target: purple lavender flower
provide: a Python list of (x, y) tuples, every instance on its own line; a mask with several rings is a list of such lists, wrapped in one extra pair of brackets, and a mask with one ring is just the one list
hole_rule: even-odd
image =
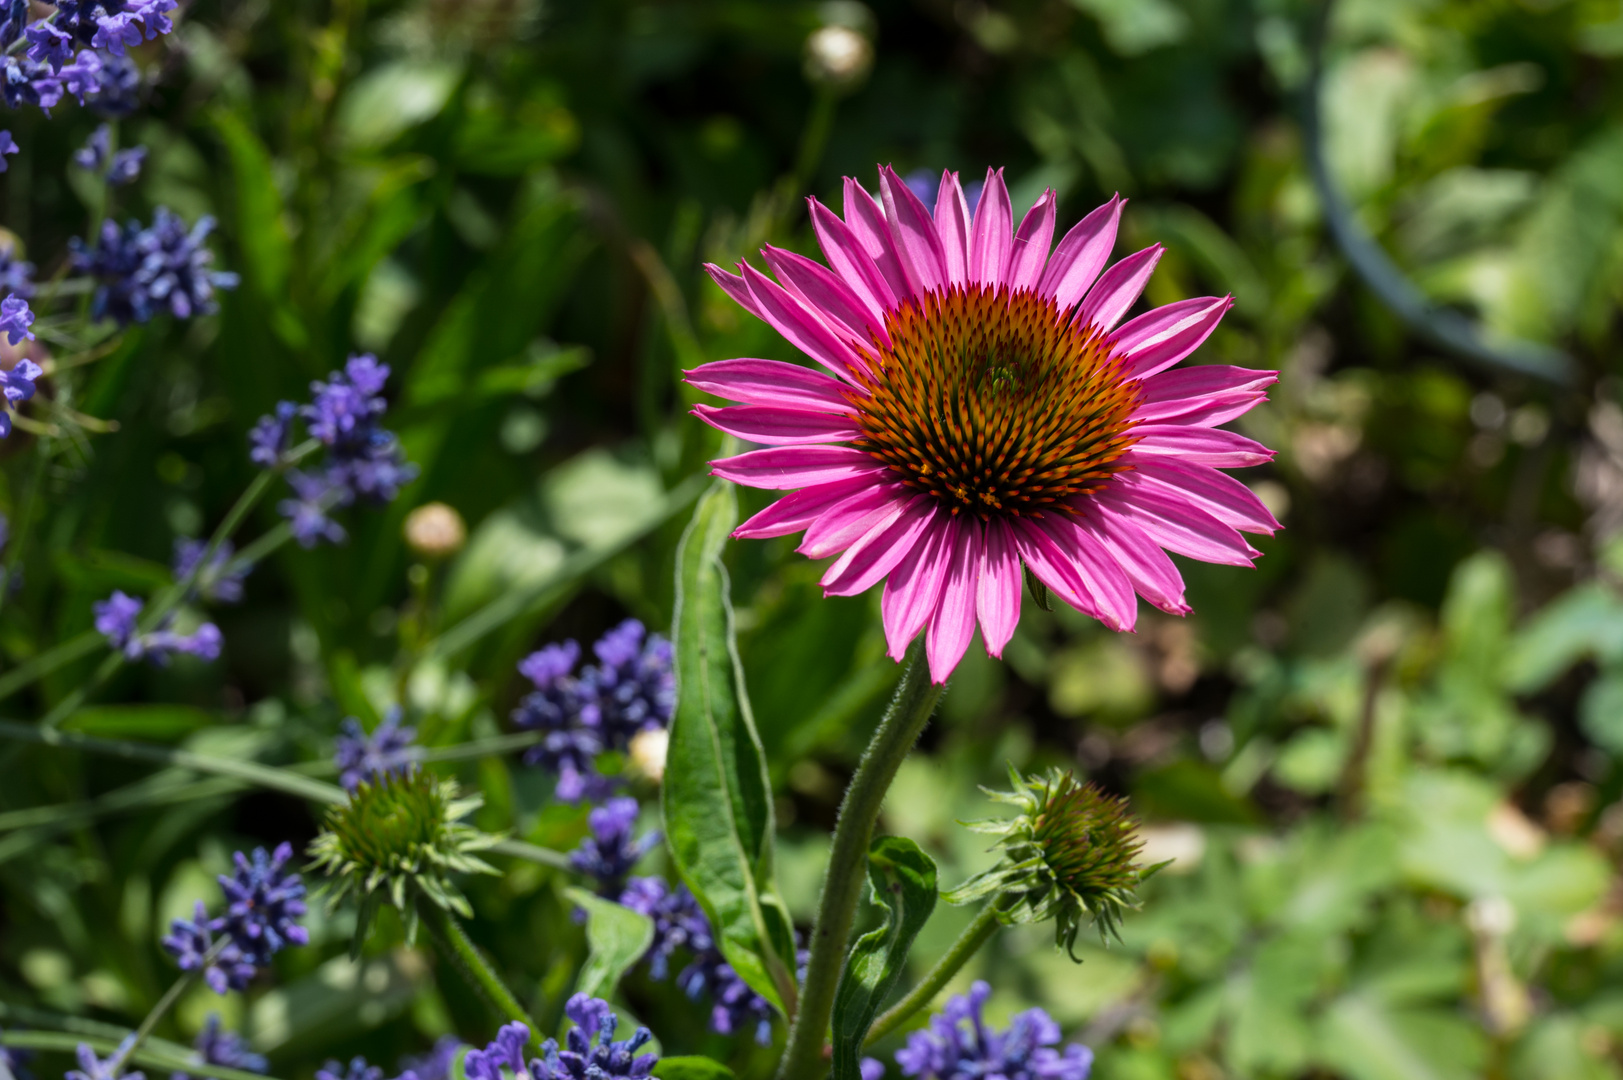
[(24, 1066), (35, 1056), (33, 1052), (19, 1048), (0, 1045), (0, 1066), (16, 1080), (33, 1080), (33, 1073)]
[(73, 268), (98, 280), (91, 312), (94, 318), (110, 317), (121, 326), (149, 320), (153, 314), (166, 310), (180, 320), (215, 310), (214, 290), (236, 288), (238, 276), (209, 269), (214, 254), (203, 244), (215, 221), (205, 215), (188, 231), (179, 218), (164, 207), (157, 208), (150, 228), (143, 228), (138, 221), (128, 221), (122, 228), (110, 220), (103, 222), (101, 234), (95, 248), (76, 238), (71, 243)]
[(522, 1053), (531, 1033), (526, 1025), (515, 1023), (504, 1025), (486, 1049), (471, 1051), (464, 1060), (464, 1071), (469, 1080), (507, 1080), (502, 1071), (506, 1069), (514, 1080), (646, 1080), (658, 1059), (656, 1055), (636, 1053), (653, 1038), (647, 1028), (637, 1028), (629, 1040), (613, 1040), (619, 1021), (607, 1002), (578, 993), (566, 1002), (565, 1013), (576, 1025), (568, 1032), (563, 1049), (552, 1038), (543, 1043), (543, 1057), (525, 1064)]
[(11, 294), (25, 298), (31, 298), (36, 290), (33, 280), (35, 269), (34, 264), (15, 258), (15, 248), (10, 243), (0, 243), (0, 292)]
[(29, 0), (5, 0), (0, 7), (0, 50), (9, 50), (21, 36), (28, 21), (29, 13)]
[(885, 1066), (880, 1060), (869, 1057), (862, 1057), (859, 1062), (860, 1080), (882, 1080), (885, 1074)]
[(355, 1056), (346, 1066), (336, 1060), (328, 1060), (315, 1074), (316, 1080), (383, 1080), (383, 1071), (380, 1067), (369, 1065), (363, 1056)]
[(14, 140), (9, 130), (0, 130), (0, 173), (7, 171), (8, 165), (5, 159), (5, 155), (13, 155), (20, 152), (20, 148)]
[(570, 674), (579, 657), (579, 646), (573, 641), (551, 645), (525, 659), (519, 669), (536, 685), (536, 692), (527, 696), (512, 716), (518, 727), (546, 732), (544, 742), (526, 752), (525, 763), (543, 765), (558, 774), (557, 796), (567, 801), (605, 797), (613, 782), (597, 773), (594, 758), (604, 750), (626, 751), (635, 734), (667, 727), (674, 707), (675, 684), (670, 643), (658, 635), (648, 635), (640, 622), (630, 618), (604, 635), (593, 647), (599, 663), (585, 666), (577, 677)]
[(92, 39), (92, 46), (106, 49), (116, 56), (124, 56), (126, 46), (138, 46), (143, 38), (140, 19), (131, 11), (119, 14), (107, 16), (98, 20), (98, 28)]
[(369, 735), (354, 716), (345, 718), (341, 725), (341, 732), (337, 739), (334, 758), (340, 773), (341, 785), (352, 792), (362, 781), (389, 774), (405, 774), (414, 767), (414, 751), (411, 744), (415, 734), (414, 728), (400, 726), (401, 710), (396, 707), (388, 710), (378, 727)]
[[(208, 562), (197, 574), (194, 589), (197, 594), (208, 600), (231, 604), (240, 602), (243, 596), (243, 583), (251, 568), (229, 569), (235, 550), (230, 541), (223, 541)], [(172, 563), (172, 577), (178, 582), (185, 580), (197, 569), (208, 547), (205, 541), (186, 538), (176, 538)]]
[(56, 91), (58, 101), (64, 93), (75, 97), (81, 105), (86, 104), (87, 98), (100, 96), (105, 66), (100, 56), (92, 50), (85, 49), (76, 53), (71, 61), (64, 65), (36, 65), (36, 94), (38, 94), (37, 84), (41, 81), (40, 75), (54, 70), (56, 77)]
[(96, 128), (87, 139), (84, 145), (74, 152), (73, 160), (79, 167), (92, 172), (101, 172), (111, 151), (111, 129), (109, 124), (103, 123)]
[(11, 345), (16, 346), (24, 340), (35, 340), (35, 336), (29, 328), (36, 318), (30, 308), (27, 300), (13, 294), (0, 301), (0, 331), (5, 333)]
[(116, 590), (105, 600), (92, 604), (95, 630), (106, 638), (110, 647), (116, 650), (126, 651), (135, 638), (136, 622), (144, 605), (143, 601), (129, 596), (120, 590)]
[(626, 797), (617, 797), (592, 810), (588, 816), (590, 833), (571, 854), (570, 863), (575, 870), (597, 881), (600, 895), (614, 896), (620, 893), (632, 868), (660, 840), (657, 831), (638, 839), (633, 836), (639, 809), (637, 800)]
[(293, 536), (301, 546), (310, 549), (323, 540), (333, 543), (341, 543), (347, 536), (345, 530), (327, 515), (337, 506), (345, 505), (350, 497), (347, 487), (333, 483), (326, 473), (305, 473), (297, 470), (287, 472), (287, 478), (296, 498), (279, 502), (278, 511), (290, 520)]
[(18, 361), (10, 370), (0, 369), (0, 438), (8, 436), (12, 429), (12, 413), (20, 403), (30, 400), (34, 396), (37, 381), (43, 373), (43, 369), (33, 361), (26, 358)]
[(1039, 1007), (1014, 1015), (1006, 1032), (988, 1029), (981, 1013), (991, 991), (987, 982), (976, 981), (968, 994), (951, 997), (941, 1013), (931, 1018), (929, 1029), (912, 1032), (905, 1047), (894, 1055), (904, 1076), (935, 1080), (975, 1080), (995, 1076), (1012, 1080), (1087, 1080), (1094, 1055), (1088, 1047), (1071, 1043), (1062, 1053), (1054, 1047), (1062, 1038), (1058, 1025)]
[(262, 416), (249, 434), (251, 462), (264, 468), (277, 467), (289, 446), (292, 423), (297, 414), (298, 407), (292, 402), (282, 401), (277, 404), (273, 414)]
[(618, 900), (621, 905), (645, 915), (653, 921), (655, 929), (653, 940), (643, 958), (649, 964), (649, 975), (657, 981), (668, 977), (671, 957), (679, 950), (699, 954), (715, 948), (710, 926), (696, 899), (685, 885), (678, 884), (674, 889), (660, 877), (638, 877), (630, 880)]
[(134, 1043), (134, 1033), (130, 1033), (107, 1060), (99, 1059), (88, 1045), (81, 1043), (77, 1046), (76, 1055), (79, 1069), (66, 1071), (65, 1080), (144, 1080), (144, 1074), (138, 1071), (123, 1071), (127, 1056)]
[(215, 993), (223, 995), (230, 989), (245, 989), (258, 971), (258, 967), (247, 958), (233, 942), (227, 942), (215, 956), (205, 964), (209, 953), (216, 943), (213, 924), (202, 901), (196, 901), (193, 920), (174, 919), (171, 924), (171, 934), (162, 940), (163, 947), (176, 957), (178, 966), (184, 971), (201, 970), (205, 982)]
[(227, 901), (226, 913), (214, 920), (211, 928), (227, 933), (249, 962), (264, 968), (272, 955), (291, 944), (307, 944), (308, 932), (298, 921), (306, 913), (305, 888), (298, 874), (284, 868), (293, 855), (292, 846), (284, 841), (269, 855), (263, 847), (254, 849), (251, 859), (238, 850), (234, 856), (236, 868), (233, 874), (220, 876), (219, 881)]
[(37, 64), (48, 64), (52, 70), (58, 72), (73, 56), (73, 38), (47, 21), (42, 20), (29, 26), (25, 32), (30, 44), (26, 54), (29, 59)]
[(312, 403), (301, 410), (311, 435), (331, 448), (367, 441), (374, 422), (386, 409), (386, 402), (378, 395), (389, 372), (387, 365), (380, 365), (372, 354), (361, 354), (350, 357), (343, 373), (333, 372), (326, 382), (311, 383)]
[[(194, 1042), (195, 1057), (199, 1063), (263, 1074), (267, 1072), (268, 1064), (265, 1057), (252, 1052), (246, 1040), (236, 1033), (223, 1030), (219, 1016), (211, 1013)], [(192, 1080), (188, 1073), (173, 1072), (169, 1080)]]
[(456, 1058), (466, 1044), (454, 1036), (447, 1035), (439, 1038), (427, 1054), (407, 1057), (402, 1060), (402, 1080), (408, 1075), (414, 1080), (452, 1080)]
[(89, 108), (101, 115), (111, 117), (122, 117), (134, 112), (140, 103), (141, 73), (133, 59), (127, 56), (123, 57), (102, 56)]

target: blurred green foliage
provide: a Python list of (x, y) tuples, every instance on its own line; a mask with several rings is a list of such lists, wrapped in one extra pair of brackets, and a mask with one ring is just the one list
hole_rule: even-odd
[[(1623, 1077), (1623, 410), (1618, 303), (1623, 296), (1623, 9), (1613, 0), (1343, 0), (1334, 8), (1322, 92), (1329, 162), (1361, 223), (1428, 295), (1503, 333), (1563, 346), (1582, 362), (1583, 388), (1559, 394), (1419, 347), (1347, 272), (1325, 233), (1297, 122), (1315, 6), (1290, 0), (927, 0), (861, 3), (614, 0), (201, 0), (176, 34), (140, 52), (161, 91), (120, 137), (151, 148), (149, 171), (118, 211), (220, 215), (222, 264), (244, 275), (216, 318), (144, 329), (59, 392), (118, 432), (56, 443), (28, 519), (29, 438), (0, 442), (0, 500), (26, 573), (0, 618), (0, 666), (8, 669), (89, 628), (93, 599), (163, 586), (172, 539), (210, 530), (251, 477), (244, 436), (256, 417), (364, 348), (393, 366), (391, 421), (423, 475), (391, 508), (353, 517), (344, 547), (280, 551), (247, 582), (247, 603), (215, 613), (227, 639), (223, 663), (126, 670), (68, 729), (280, 764), (325, 759), (340, 716), (376, 717), (403, 696), (429, 746), (497, 733), (520, 692), (513, 662), (544, 640), (592, 637), (625, 614), (669, 625), (675, 549), (715, 434), (689, 417), (679, 371), (709, 358), (790, 355), (787, 346), (725, 299), (700, 272), (772, 242), (812, 251), (799, 195), (835, 200), (842, 174), (1006, 165), (1017, 203), (1057, 186), (1066, 223), (1121, 190), (1128, 244), (1167, 244), (1150, 300), (1232, 291), (1237, 305), (1199, 358), (1282, 370), (1274, 400), (1244, 422), (1280, 459), (1247, 477), (1286, 524), (1255, 572), (1185, 564), (1196, 614), (1116, 638), (1073, 613), (1028, 611), (1004, 664), (971, 654), (891, 798), (885, 825), (926, 847), (952, 886), (991, 859), (956, 820), (984, 816), (976, 787), (1019, 765), (1071, 764), (1134, 800), (1155, 859), (1173, 858), (1118, 946), (1072, 966), (1041, 928), (1003, 932), (973, 966), (996, 986), (995, 1015), (1038, 1002), (1100, 1053), (1099, 1078), (1345, 1077), (1354, 1080)], [(0, 748), (0, 1026), (71, 1014), (129, 1025), (162, 993), (173, 969), (156, 942), (242, 844), (313, 836), (318, 807), (184, 771), (10, 744)], [(782, 898), (802, 926), (809, 920), (838, 794), (893, 679), (872, 597), (826, 600), (786, 539), (728, 548), (743, 662), (776, 796)], [(340, 912), (228, 1021), (241, 1024), (283, 1078), (358, 1052), (386, 1064), (447, 1031), (489, 1037), (480, 1004), (389, 925), (355, 964)], [(549, 1021), (589, 953), (560, 874), (522, 862), (468, 886), (477, 938)], [(67, 108), (11, 121), (26, 148), (4, 180), (8, 225), (48, 267), (86, 211), (58, 168), (94, 120)], [(481, 826), (568, 849), (585, 824), (516, 763), (494, 759), (441, 767), (484, 792)], [(705, 1033), (702, 1011), (632, 974), (623, 997), (679, 1054), (706, 1053), (758, 1075), (775, 1051)], [(430, 499), (451, 503), (471, 525), (466, 549), (413, 586), (403, 516)], [(836, 89), (807, 77), (806, 38), (824, 24), (848, 25), (873, 43), (873, 70)], [(6, 717), (31, 722), (89, 677), (93, 656), (4, 701)], [(919, 938), (914, 975), (944, 950), (970, 913), (941, 905)], [(198, 990), (160, 1034), (187, 1040), (217, 1001)]]

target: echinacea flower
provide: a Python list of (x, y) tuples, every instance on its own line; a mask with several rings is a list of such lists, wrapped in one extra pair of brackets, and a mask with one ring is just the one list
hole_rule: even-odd
[(734, 531), (735, 538), (762, 538), (805, 532), (798, 550), (814, 559), (839, 556), (820, 579), (826, 595), (855, 595), (885, 581), (881, 610), (890, 653), (897, 660), (923, 630), (932, 681), (945, 682), (980, 626), (987, 652), (999, 657), (1018, 623), (1023, 568), (1052, 593), (1118, 632), (1133, 629), (1139, 596), (1174, 615), (1188, 613), (1181, 576), (1165, 552), (1247, 567), (1260, 554), (1240, 533), (1272, 533), (1279, 524), (1248, 488), (1218, 470), (1267, 462), (1272, 451), (1219, 426), (1262, 401), (1277, 373), (1214, 365), (1168, 371), (1210, 336), (1232, 298), (1199, 298), (1167, 304), (1125, 322), (1162, 253), (1158, 244), (1106, 267), (1124, 202), (1118, 197), (1089, 214), (1051, 251), (1057, 194), (1046, 191), (1015, 231), (1002, 172), (990, 171), (973, 215), (956, 174), (943, 174), (933, 214), (893, 170), (880, 169), (882, 205), (852, 179), (845, 180), (845, 219), (810, 199), (811, 219), (829, 266), (772, 246), (762, 252), (777, 281), (745, 264), (738, 276), (707, 267), (722, 289), (831, 374), (777, 361), (732, 358), (689, 371), (691, 385), (740, 405), (694, 407), (697, 415), (722, 431), (765, 447), (713, 462), (713, 474), (747, 486), (792, 491)]

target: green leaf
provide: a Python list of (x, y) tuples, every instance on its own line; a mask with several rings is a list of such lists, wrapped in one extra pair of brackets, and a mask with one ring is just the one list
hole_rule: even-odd
[(732, 1080), (734, 1073), (726, 1066), (707, 1057), (699, 1056), (671, 1056), (662, 1058), (652, 1069), (652, 1075), (659, 1080)]
[(292, 242), (286, 227), (282, 197), (276, 182), (271, 154), (243, 117), (221, 108), (210, 115), (211, 122), (227, 149), (233, 177), (236, 201), (234, 226), (230, 231), (240, 249), (245, 281), (266, 305), (271, 326), (289, 347), (300, 348), (307, 343), (308, 335), (288, 302), (288, 285), (293, 259)]
[(605, 999), (611, 994), (626, 971), (640, 959), (653, 941), (654, 925), (647, 916), (577, 887), (565, 889), (569, 899), (586, 911), (589, 954), (577, 981), (576, 992)]
[(663, 789), (663, 812), (669, 846), (678, 871), (710, 919), (725, 957), (752, 988), (781, 1010), (795, 992), (784, 958), (793, 956), (792, 932), (773, 880), (773, 810), (765, 760), (749, 706), (737, 653), (727, 574), (719, 556), (738, 517), (732, 486), (719, 481), (701, 498), (677, 551), (676, 607), (673, 626), (678, 688)]
[(886, 908), (886, 922), (859, 938), (852, 946), (837, 987), (832, 1022), (834, 1080), (859, 1080), (862, 1045), (881, 1007), (902, 976), (913, 941), (931, 915), (938, 896), (936, 863), (911, 840), (901, 837), (881, 837), (874, 840), (869, 849), (869, 871), (873, 902)]

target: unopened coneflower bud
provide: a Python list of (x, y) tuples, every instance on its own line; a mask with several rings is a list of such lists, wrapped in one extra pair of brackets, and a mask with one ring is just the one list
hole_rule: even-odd
[(497, 871), (472, 853), (494, 846), (499, 839), (462, 822), (482, 804), (481, 796), (459, 798), (455, 781), (441, 780), (426, 770), (412, 769), (403, 773), (389, 773), (357, 783), (348, 800), (328, 811), (324, 829), (310, 845), (311, 867), (322, 871), (331, 879), (327, 886), (329, 908), (353, 892), (361, 905), (355, 938), (357, 949), (379, 905), (388, 902), (401, 911), (410, 935), (416, 930), (416, 902), (421, 899), (470, 918), (473, 911), (451, 880), (452, 873), (493, 873)]
[(664, 774), (669, 744), (669, 733), (666, 728), (644, 730), (632, 737), (628, 746), (631, 767), (638, 773), (655, 783), (660, 783)]
[(807, 39), (805, 67), (807, 77), (814, 83), (837, 90), (852, 89), (865, 78), (873, 62), (873, 48), (867, 38), (857, 30), (841, 25), (827, 25), (812, 33)]
[(462, 517), (453, 507), (441, 502), (432, 502), (416, 508), (407, 517), (404, 528), (405, 540), (414, 553), (423, 558), (437, 560), (446, 558), (460, 550), (466, 540), (466, 530)]
[(1053, 769), (1046, 776), (1023, 777), (1011, 767), (1012, 792), (987, 792), (994, 800), (1016, 806), (1020, 812), (1016, 818), (967, 823), (974, 831), (996, 835), (1004, 856), (997, 865), (943, 896), (950, 902), (959, 904), (996, 896), (998, 916), (1006, 923), (1031, 923), (1054, 919), (1057, 943), (1075, 957), (1074, 944), (1083, 923), (1092, 920), (1105, 943), (1111, 935), (1118, 937), (1121, 914), (1137, 907), (1136, 886), (1159, 867), (1142, 868), (1137, 860), (1143, 845), (1125, 799), (1110, 796), (1091, 784), (1079, 784), (1071, 773)]

